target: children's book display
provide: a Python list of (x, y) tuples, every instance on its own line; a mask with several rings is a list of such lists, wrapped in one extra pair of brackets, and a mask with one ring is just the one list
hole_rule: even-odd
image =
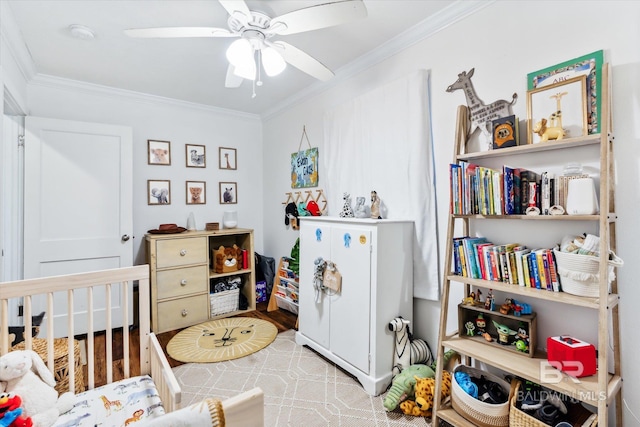
[[(602, 50), (529, 74), (529, 92), (536, 91), (535, 102), (552, 97), (552, 109), (542, 108), (534, 114), (527, 110), (528, 132), (532, 127), (531, 120), (548, 116), (563, 127), (583, 108), (574, 111), (568, 98), (588, 99), (588, 131), (564, 133), (537, 143), (470, 151), (469, 132), (480, 125), (473, 113), (478, 106), (459, 106), (456, 125), (454, 158), (450, 166), (450, 211), (446, 244), (445, 273), (442, 290), (435, 384), (435, 395), (441, 392), (442, 371), (440, 364), (445, 350), (453, 350), (470, 359), (476, 367), (478, 362), (510, 374), (514, 378), (526, 378), (555, 392), (596, 408), (596, 414), (585, 414), (580, 425), (604, 424), (615, 415), (615, 425), (624, 425), (622, 405), (611, 405), (620, 400), (622, 387), (619, 324), (619, 298), (615, 270), (623, 264), (616, 254), (616, 215), (613, 195), (615, 180), (613, 153), (614, 141), (611, 122), (610, 66), (602, 61)], [(560, 251), (558, 229), (568, 233), (585, 229), (598, 231), (596, 255), (577, 255)], [(441, 420), (457, 426), (478, 425), (477, 420), (461, 407), (456, 391), (459, 384), (453, 381), (452, 408), (434, 400), (433, 426)], [(541, 407), (555, 424), (566, 420), (557, 415), (559, 409), (539, 399), (537, 409), (525, 409), (517, 394), (509, 403), (511, 413), (536, 418), (513, 424), (509, 413), (505, 425), (533, 425), (541, 419), (536, 412)], [(573, 337), (576, 323), (563, 321), (564, 310), (581, 307), (580, 319), (592, 321), (599, 327), (586, 339)], [(521, 304), (535, 300), (545, 304), (545, 330), (550, 326), (551, 351), (547, 342), (535, 342), (538, 317)], [(446, 88), (447, 92), (462, 88), (467, 95), (476, 95), (469, 81), (474, 70), (458, 74), (458, 81)], [(582, 185), (580, 207), (572, 209), (570, 181), (591, 178)], [(585, 177), (580, 167), (561, 163), (567, 159), (580, 159), (600, 166)], [(456, 311), (450, 310), (450, 288), (462, 285), (463, 300)], [(575, 372), (567, 372), (566, 362), (586, 363), (586, 375), (576, 381)], [(557, 86), (545, 83), (586, 74), (587, 84), (577, 83)], [(447, 329), (449, 313), (456, 313), (458, 330), (452, 333)], [(491, 298), (493, 291), (514, 295), (503, 304)], [(582, 276), (590, 278), (566, 292), (562, 282), (580, 280)], [(550, 381), (541, 366), (549, 366), (557, 381)], [(490, 120), (514, 115), (509, 111)], [(546, 247), (528, 241), (549, 242)], [(495, 221), (504, 221), (505, 227), (496, 226)], [(475, 415), (487, 415), (490, 408)], [(504, 157), (503, 166), (495, 166)], [(544, 167), (538, 160), (545, 157)], [(528, 105), (532, 96), (527, 92)], [(597, 359), (593, 370), (594, 354)]]

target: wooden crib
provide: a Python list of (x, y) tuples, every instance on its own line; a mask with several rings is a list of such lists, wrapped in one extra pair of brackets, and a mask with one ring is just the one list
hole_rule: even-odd
[[(104, 372), (106, 377), (99, 382), (112, 383), (128, 379), (135, 375), (151, 375), (166, 414), (157, 416), (156, 421), (168, 416), (170, 412), (181, 410), (181, 390), (155, 334), (150, 331), (150, 290), (148, 265), (107, 270), (0, 283), (0, 355), (11, 352), (9, 326), (9, 308), (21, 304), (23, 308), (24, 330), (24, 341), (21, 345), (27, 349), (33, 349), (35, 343), (46, 350), (41, 356), (54, 376), (59, 379), (55, 364), (61, 360), (57, 355), (54, 361), (54, 346), (58, 349), (66, 340), (65, 379), (69, 391), (76, 392), (79, 384), (91, 390), (97, 386), (95, 372)], [(258, 387), (221, 402), (226, 425), (232, 427), (264, 427), (264, 396)], [(40, 336), (45, 335), (45, 339), (33, 337), (32, 315), (41, 304), (46, 304), (46, 316), (40, 328)], [(60, 313), (65, 314), (67, 335), (62, 339), (54, 337), (54, 318), (60, 319)], [(87, 368), (77, 372), (79, 339), (86, 348)], [(137, 345), (129, 345), (132, 334), (128, 325), (133, 324), (133, 316), (138, 319), (139, 351), (137, 355)], [(122, 362), (114, 376), (114, 338), (122, 341), (117, 343), (122, 349)], [(104, 343), (104, 355), (94, 359), (97, 337)], [(69, 307), (84, 307), (82, 316), (69, 316)], [(134, 282), (137, 282), (138, 296), (135, 308), (131, 298)], [(119, 292), (116, 300), (120, 310), (112, 310), (112, 295)], [(139, 357), (139, 369), (130, 367)], [(95, 366), (95, 360), (103, 361), (106, 366)], [(83, 375), (87, 376), (81, 381), (77, 381), (76, 375)], [(123, 318), (114, 318), (113, 313), (120, 313)], [(216, 424), (214, 419), (208, 425)]]

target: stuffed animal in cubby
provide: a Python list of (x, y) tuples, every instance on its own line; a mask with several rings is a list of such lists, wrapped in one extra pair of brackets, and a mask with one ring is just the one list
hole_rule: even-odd
[(235, 244), (231, 247), (220, 246), (217, 250), (214, 251), (214, 257), (215, 263), (214, 268), (216, 273), (223, 273), (235, 271), (241, 269), (242, 263), (242, 249)]

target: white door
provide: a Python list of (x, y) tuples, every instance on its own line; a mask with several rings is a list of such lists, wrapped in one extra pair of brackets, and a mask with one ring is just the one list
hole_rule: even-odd
[[(128, 127), (33, 117), (27, 117), (25, 123), (24, 234), (24, 278), (32, 278), (129, 266), (133, 263), (132, 221), (132, 130)], [(75, 311), (80, 317), (86, 309), (84, 297), (77, 295)], [(117, 311), (120, 297), (119, 291), (114, 294), (112, 303)], [(56, 319), (66, 319), (66, 313), (54, 313)], [(81, 316), (76, 322), (82, 322)]]
[(332, 352), (365, 373), (369, 374), (369, 360), (371, 293), (371, 232), (370, 228), (345, 225), (335, 225), (331, 231), (331, 259), (336, 265), (342, 277), (342, 283), (341, 292), (331, 296), (330, 327), (330, 347)]

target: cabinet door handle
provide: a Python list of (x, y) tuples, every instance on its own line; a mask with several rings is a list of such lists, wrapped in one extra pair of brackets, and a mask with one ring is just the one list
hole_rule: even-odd
[(186, 317), (188, 315), (188, 311), (185, 309), (183, 309), (181, 313), (182, 317)]
[(186, 249), (182, 249), (181, 251), (180, 249), (180, 254), (181, 256), (185, 256), (187, 254), (187, 250)]
[(187, 281), (186, 279), (182, 279), (180, 282), (181, 286), (185, 286), (187, 285)]

